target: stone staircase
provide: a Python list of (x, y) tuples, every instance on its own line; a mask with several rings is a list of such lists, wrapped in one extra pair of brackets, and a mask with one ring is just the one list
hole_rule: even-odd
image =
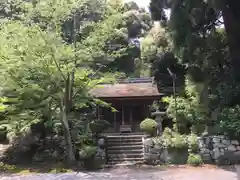
[(139, 163), (143, 162), (143, 143), (142, 141), (143, 135), (123, 134), (121, 135), (108, 135), (106, 139), (107, 145), (107, 158), (108, 164), (113, 165), (117, 164), (134, 163)]

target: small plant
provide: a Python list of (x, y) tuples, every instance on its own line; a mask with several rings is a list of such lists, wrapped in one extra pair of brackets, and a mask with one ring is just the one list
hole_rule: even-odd
[(152, 135), (156, 132), (157, 124), (158, 123), (154, 120), (150, 118), (147, 118), (141, 122), (140, 125), (140, 129), (144, 132), (149, 134)]
[(189, 165), (198, 166), (202, 165), (203, 163), (203, 161), (200, 155), (191, 153), (192, 154), (189, 154), (187, 162)]

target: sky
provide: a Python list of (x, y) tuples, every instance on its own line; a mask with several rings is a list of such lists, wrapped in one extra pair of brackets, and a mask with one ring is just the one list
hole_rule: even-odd
[[(151, 0), (123, 0), (126, 2), (133, 1), (137, 3), (139, 7), (142, 7), (148, 10), (149, 5), (150, 1)], [(169, 19), (170, 13), (170, 11), (169, 10), (165, 10), (166, 15)]]

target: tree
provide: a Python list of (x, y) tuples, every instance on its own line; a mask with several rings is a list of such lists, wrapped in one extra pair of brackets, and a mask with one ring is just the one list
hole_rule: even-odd
[[(39, 8), (38, 4), (24, 4), (32, 6), (25, 15), (29, 15), (25, 20), (17, 21), (9, 21), (2, 24), (0, 33), (2, 46), (0, 54), (1, 64), (1, 79), (4, 79), (3, 91), (3, 95), (10, 98), (9, 102), (11, 109), (7, 110), (6, 114), (9, 121), (13, 120), (13, 115), (17, 115), (25, 113), (32, 115), (27, 124), (41, 118), (41, 114), (46, 108), (51, 110), (53, 107), (57, 113), (59, 109), (60, 118), (63, 129), (67, 150), (67, 159), (70, 164), (75, 160), (74, 151), (70, 130), (68, 116), (74, 107), (77, 108), (84, 106), (88, 102), (95, 99), (89, 95), (89, 90), (99, 83), (107, 80), (96, 71), (91, 69), (88, 63), (102, 56), (112, 56), (104, 52), (105, 41), (111, 35), (111, 31), (117, 26), (117, 22), (112, 25), (105, 19), (110, 19), (114, 15), (105, 16), (104, 22), (98, 22), (90, 34), (81, 42), (75, 42), (74, 45), (64, 42), (61, 30), (62, 22), (72, 14), (73, 8), (76, 8), (74, 0), (71, 5), (65, 2), (53, 4), (53, 2), (45, 1), (50, 6), (42, 6), (45, 10), (38, 10), (48, 16), (47, 11), (54, 7), (58, 10), (50, 13), (51, 24), (44, 26), (38, 21), (29, 25), (26, 24), (31, 16), (31, 12), (35, 11), (35, 8)], [(104, 31), (103, 24), (108, 25), (108, 31)], [(97, 36), (100, 34), (104, 36)], [(68, 11), (66, 7), (69, 7)], [(34, 114), (29, 113), (34, 112)]]
[[(151, 0), (150, 8), (153, 19), (166, 22), (165, 8), (171, 10), (170, 18), (166, 24), (166, 28), (170, 34), (171, 39), (173, 43), (173, 53), (180, 63), (186, 67), (188, 78), (198, 86), (202, 88), (195, 89), (199, 95), (199, 102), (201, 110), (206, 116), (209, 121), (205, 123), (210, 126), (216, 122), (221, 109), (227, 107), (232, 107), (239, 103), (239, 66), (237, 63), (240, 56), (238, 44), (236, 40), (239, 38), (235, 31), (235, 30), (239, 29), (238, 15), (232, 6), (233, 1), (216, 1), (212, 0), (206, 1), (199, 0), (189, 1), (163, 1)], [(187, 93), (185, 90), (184, 93), (180, 95), (183, 100), (187, 100)], [(220, 27), (224, 22), (225, 29)], [(182, 107), (186, 107), (186, 104), (182, 105)], [(232, 31), (230, 34), (229, 27)], [(237, 3), (234, 7), (238, 7)]]
[[(136, 77), (140, 76), (138, 70), (139, 68), (137, 67), (140, 60), (140, 38), (146, 35), (150, 29), (152, 25), (152, 20), (151, 22), (150, 14), (144, 10), (140, 9), (137, 4), (133, 2), (129, 3), (124, 3), (120, 1), (109, 1), (110, 7), (112, 7), (112, 12), (117, 12), (116, 16), (112, 18), (112, 22), (117, 22), (119, 23), (113, 31), (111, 31), (111, 36), (105, 40), (107, 46), (104, 51), (115, 55), (110, 57), (110, 59), (106, 58), (98, 59), (97, 63), (101, 62), (105, 62), (106, 67), (101, 70), (104, 72), (108, 71), (115, 72), (120, 72), (125, 74), (125, 76), (132, 76)], [(108, 30), (108, 25), (104, 27)]]
[[(239, 47), (239, 33), (238, 33), (240, 26), (240, 17), (238, 11), (240, 4), (235, 1), (231, 0), (221, 1), (211, 0), (205, 1), (199, 0), (191, 1), (176, 1), (166, 0), (164, 1), (152, 0), (150, 4), (150, 8), (152, 13), (153, 20), (165, 20), (166, 14), (165, 16), (164, 9), (171, 9), (171, 15), (169, 23), (168, 23), (171, 30), (172, 30), (173, 38), (176, 50), (180, 53), (186, 53), (186, 51), (190, 52), (197, 46), (199, 42), (199, 38), (206, 37), (208, 33), (216, 30), (216, 26), (218, 26), (224, 23), (227, 39), (228, 37), (228, 44), (230, 51), (230, 57), (234, 75), (236, 81), (240, 81), (239, 70), (240, 66), (239, 64), (240, 60)], [(225, 20), (221, 23), (221, 17)], [(184, 49), (179, 47), (187, 47)], [(189, 57), (185, 57), (185, 59), (189, 59)]]

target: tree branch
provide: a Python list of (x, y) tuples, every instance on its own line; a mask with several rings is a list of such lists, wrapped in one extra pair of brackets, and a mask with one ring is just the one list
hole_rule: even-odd
[[(92, 75), (82, 88), (86, 88), (89, 84), (94, 76), (95, 75), (103, 68), (101, 66), (99, 69), (94, 72), (94, 74), (92, 74)], [(73, 99), (74, 99), (78, 92), (79, 92), (83, 89), (78, 89), (73, 95)]]
[[(57, 68), (64, 80), (65, 82), (66, 80), (66, 76), (65, 78), (64, 74), (61, 69), (55, 58), (54, 52), (52, 46), (50, 49), (51, 53), (51, 57), (52, 57), (55, 64)], [(42, 36), (42, 32), (41, 34), (42, 38), (46, 44), (48, 44), (45, 39), (43, 35)]]
[(64, 75), (64, 74), (61, 69), (55, 58), (55, 56), (53, 54), (52, 47), (51, 50), (52, 54), (51, 55), (55, 64), (57, 68), (64, 80), (65, 82), (67, 80), (65, 76)]

